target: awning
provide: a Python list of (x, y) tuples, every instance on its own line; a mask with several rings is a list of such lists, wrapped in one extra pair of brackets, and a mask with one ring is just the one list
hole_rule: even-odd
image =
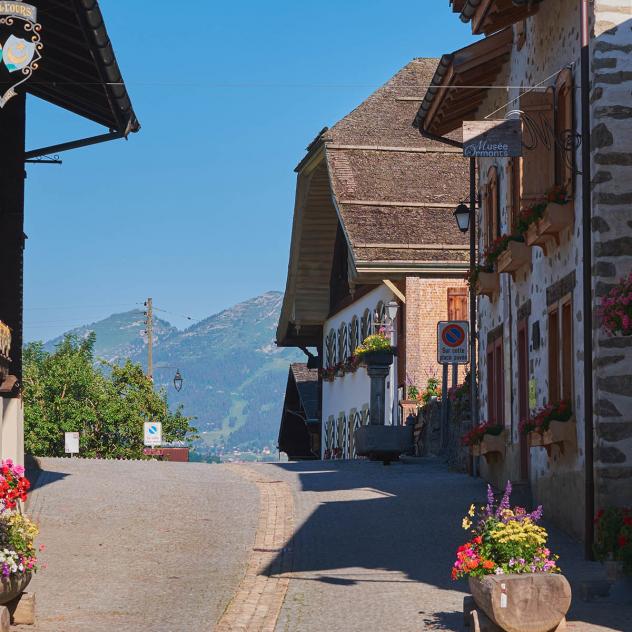
[(122, 134), (139, 131), (140, 125), (135, 114), (111, 45), (97, 0), (33, 0), (38, 9), (38, 20), (42, 27), (43, 56), (38, 69), (25, 85), (28, 92), (34, 95)]
[(460, 13), (460, 19), (464, 22), (471, 22), (473, 33), (489, 35), (507, 27), (536, 13), (542, 0), (451, 0), (452, 8), (454, 12)]
[(509, 28), (448, 55), (443, 56), (426, 93), (414, 123), (416, 128), (437, 135), (444, 135), (460, 127), (463, 121), (473, 118), (487, 94), (490, 85), (493, 85), (503, 66), (509, 58), (513, 42), (513, 30)]

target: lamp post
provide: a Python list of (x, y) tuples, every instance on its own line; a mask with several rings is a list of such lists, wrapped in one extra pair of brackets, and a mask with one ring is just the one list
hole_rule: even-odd
[[(469, 209), (466, 204), (462, 203), (455, 209), (454, 214), (459, 230), (463, 233), (469, 232), (470, 258), (469, 256), (470, 279), (474, 279), (476, 260), (476, 158), (470, 158), (470, 190)], [(475, 285), (471, 280), (469, 293), (470, 313), (470, 384), (471, 418), (473, 427), (478, 425), (478, 410), (477, 406), (478, 394), (476, 374), (477, 368), (477, 352), (476, 345), (477, 341), (476, 326), (476, 290)]]
[(176, 391), (178, 392), (182, 389), (184, 380), (181, 373), (180, 374), (179, 368), (172, 366), (164, 365), (153, 367), (156, 369), (171, 369), (176, 368), (176, 372), (173, 379), (173, 384)]

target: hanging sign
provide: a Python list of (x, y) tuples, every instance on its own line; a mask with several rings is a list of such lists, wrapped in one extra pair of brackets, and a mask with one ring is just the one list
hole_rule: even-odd
[(20, 0), (0, 0), (0, 86), (10, 86), (4, 93), (0, 92), (0, 108), (4, 107), (11, 98), (17, 95), (15, 89), (27, 81), (38, 67), (38, 63), (42, 57), (41, 52), (43, 48), (40, 35), (41, 26), (37, 21), (37, 8)]
[(522, 123), (520, 119), (501, 120), (467, 121), (463, 122), (463, 149), (465, 157), (473, 158), (494, 157), (518, 157), (522, 155)]
[(437, 362), (440, 364), (465, 364), (469, 362), (469, 323), (466, 321), (443, 321), (438, 323), (437, 338)]

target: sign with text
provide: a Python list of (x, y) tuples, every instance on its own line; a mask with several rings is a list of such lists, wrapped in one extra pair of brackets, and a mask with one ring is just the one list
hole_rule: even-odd
[(65, 453), (70, 454), (79, 454), (79, 446), (80, 434), (77, 432), (65, 432)]
[(156, 447), (162, 444), (162, 422), (144, 422), (144, 445), (150, 447)]
[(465, 157), (473, 158), (494, 157), (518, 157), (522, 155), (523, 148), (522, 143), (522, 123), (520, 119), (504, 120), (464, 121), (463, 126), (463, 149)]
[(469, 323), (466, 321), (442, 321), (438, 323), (437, 338), (437, 361), (441, 364), (465, 364), (469, 362)]

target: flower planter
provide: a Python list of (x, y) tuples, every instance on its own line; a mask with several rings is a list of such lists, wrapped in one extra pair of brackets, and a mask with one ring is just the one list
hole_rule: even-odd
[(552, 235), (542, 234), (539, 229), (538, 222), (533, 222), (529, 227), (525, 235), (525, 243), (529, 246), (535, 246), (540, 247), (543, 251), (545, 256), (548, 256), (550, 247), (554, 239)]
[(394, 356), (393, 350), (388, 351), (371, 351), (363, 353), (359, 356), (361, 364), (367, 367), (376, 366), (388, 366), (392, 365)]
[(354, 438), (357, 455), (368, 457), (372, 460), (381, 460), (385, 462), (397, 461), (402, 453), (408, 453), (413, 447), (413, 428), (408, 426), (395, 426), (373, 425), (369, 424), (356, 429), (354, 433)]
[(492, 300), (499, 292), (500, 287), (499, 280), (499, 274), (496, 272), (479, 272), (476, 284), (476, 295), (487, 296)]
[(483, 611), (488, 618), (505, 632), (551, 632), (557, 629), (563, 621), (570, 607), (571, 601), (571, 588), (565, 577), (559, 574), (535, 573), (536, 574), (490, 575), (480, 578), (469, 578), (469, 586), (477, 608)]
[(30, 582), (32, 577), (32, 573), (29, 572), (25, 573), (13, 574), (6, 578), (2, 578), (0, 581), (0, 606), (9, 603), (22, 594)]
[(559, 448), (561, 453), (563, 454), (567, 445), (571, 446), (576, 445), (576, 424), (574, 420), (570, 420), (565, 422), (557, 421), (551, 421), (549, 428), (544, 433), (532, 432), (528, 433), (528, 441), (529, 447), (544, 447), (550, 457), (552, 448), (556, 444)]
[(497, 261), (497, 268), (499, 273), (510, 273), (514, 278), (517, 271), (524, 266), (531, 263), (531, 249), (526, 243), (512, 240), (508, 244), (507, 248), (499, 257)]
[(540, 235), (546, 235), (553, 236), (559, 246), (559, 235), (564, 229), (573, 225), (574, 221), (574, 210), (572, 201), (563, 205), (552, 203), (548, 204), (543, 216), (538, 222), (538, 228)]
[(503, 430), (500, 435), (485, 435), (483, 439), (480, 443), (470, 446), (470, 453), (474, 456), (483, 456), (486, 460), (489, 463), (503, 459), (506, 451), (506, 443), (507, 431)]

